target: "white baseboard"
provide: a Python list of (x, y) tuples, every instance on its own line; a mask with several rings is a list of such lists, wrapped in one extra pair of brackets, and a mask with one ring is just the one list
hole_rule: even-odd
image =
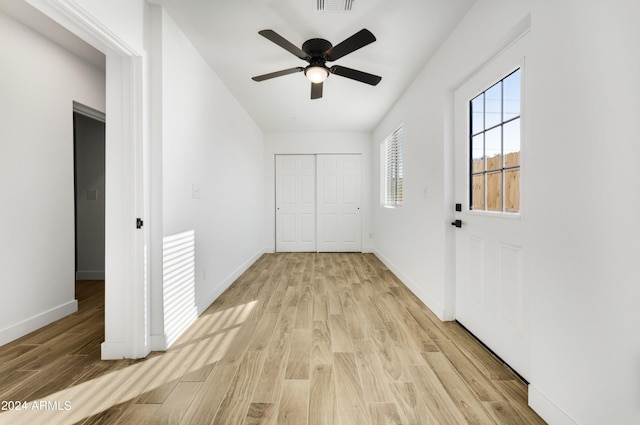
[(423, 291), (418, 285), (401, 272), (399, 268), (377, 250), (374, 250), (373, 253), (387, 268), (395, 274), (402, 283), (406, 285), (441, 321), (452, 320), (447, 318), (447, 315), (444, 306), (437, 302), (430, 296)]
[(156, 335), (152, 334), (150, 337), (150, 350), (153, 351), (166, 351), (168, 348), (167, 340), (167, 336), (164, 334)]
[(535, 412), (549, 424), (558, 425), (577, 425), (577, 422), (572, 419), (533, 385), (529, 383), (528, 390), (528, 404)]
[(77, 271), (76, 274), (76, 280), (81, 280), (79, 281), (88, 280), (105, 280), (105, 274), (104, 270), (100, 271)]
[(35, 315), (20, 322), (9, 326), (0, 330), (0, 346), (17, 339), (66, 316), (76, 312), (78, 309), (78, 305), (77, 300), (74, 299), (56, 307)]
[(197, 305), (198, 309), (197, 314), (198, 316), (202, 314), (224, 291), (243, 273), (265, 253), (265, 249), (261, 249), (253, 255), (235, 270), (225, 279), (221, 282), (203, 299), (197, 301)]
[(119, 360), (125, 358), (125, 344), (122, 342), (106, 342), (106, 341), (101, 344), (101, 360)]

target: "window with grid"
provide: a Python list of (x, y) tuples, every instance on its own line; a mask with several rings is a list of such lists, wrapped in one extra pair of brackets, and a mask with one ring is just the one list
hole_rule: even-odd
[(470, 101), (470, 194), (470, 210), (516, 213), (520, 212), (520, 151), (521, 95), (520, 69), (517, 69)]
[(381, 171), (382, 181), (381, 202), (382, 206), (391, 207), (397, 207), (403, 205), (403, 128), (402, 124), (388, 136), (387, 136), (381, 145)]

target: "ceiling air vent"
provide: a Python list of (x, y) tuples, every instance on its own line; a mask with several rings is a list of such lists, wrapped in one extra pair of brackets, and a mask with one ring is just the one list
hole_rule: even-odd
[(316, 0), (316, 12), (348, 12), (352, 10), (353, 6), (355, 0)]

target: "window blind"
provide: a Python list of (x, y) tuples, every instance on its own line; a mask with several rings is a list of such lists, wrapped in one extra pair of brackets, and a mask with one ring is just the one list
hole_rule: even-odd
[(383, 206), (390, 206), (394, 207), (403, 205), (403, 128), (402, 123), (398, 128), (391, 133), (384, 141), (382, 147), (382, 152), (384, 159), (383, 167), (384, 183), (384, 190), (382, 202)]

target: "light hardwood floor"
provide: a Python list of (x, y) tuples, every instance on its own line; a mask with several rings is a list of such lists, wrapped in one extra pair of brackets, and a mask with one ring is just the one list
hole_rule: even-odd
[(442, 323), (371, 254), (265, 254), (206, 310), (206, 311), (166, 353), (153, 353), (144, 360), (99, 361), (99, 351), (103, 336), (103, 282), (84, 282), (77, 285), (79, 312), (0, 348), (0, 401), (21, 403), (22, 410), (0, 411), (0, 424), (87, 424), (272, 425), (279, 424), (308, 425), (541, 424), (545, 424), (526, 404), (526, 385), (455, 323)]

